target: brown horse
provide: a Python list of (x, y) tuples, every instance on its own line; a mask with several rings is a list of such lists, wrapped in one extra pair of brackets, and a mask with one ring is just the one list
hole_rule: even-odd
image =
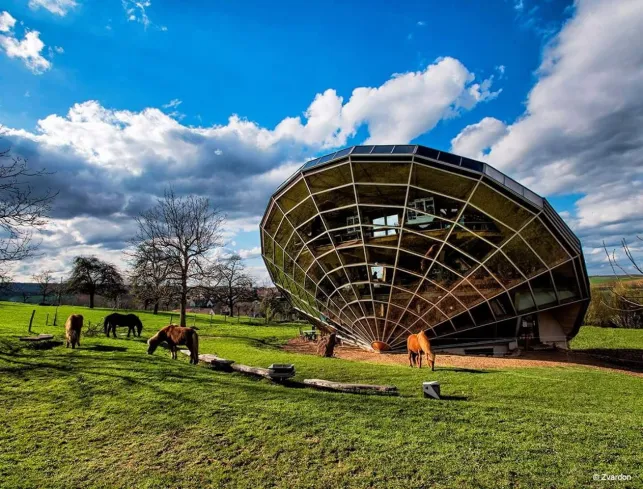
[(420, 369), (422, 365), (422, 354), (425, 354), (427, 363), (430, 363), (432, 371), (434, 371), (435, 361), (435, 355), (431, 349), (430, 342), (423, 330), (419, 333), (410, 335), (407, 339), (407, 348), (409, 360), (409, 364), (412, 368), (416, 362)]
[(83, 316), (79, 315), (71, 314), (68, 318), (65, 324), (66, 346), (67, 347), (71, 346), (73, 350), (76, 345), (81, 346), (79, 341), (83, 324)]
[(197, 328), (187, 327), (183, 327), (175, 325), (170, 325), (163, 328), (155, 335), (148, 340), (148, 354), (153, 354), (156, 349), (161, 342), (167, 342), (171, 353), (172, 360), (177, 358), (177, 347), (184, 344), (190, 352), (190, 364), (198, 364), (198, 335), (195, 330)]

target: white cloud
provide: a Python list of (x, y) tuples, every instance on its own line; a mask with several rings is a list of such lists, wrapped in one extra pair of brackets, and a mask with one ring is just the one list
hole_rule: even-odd
[(476, 159), (483, 159), (485, 152), (506, 135), (507, 131), (506, 125), (500, 120), (490, 117), (486, 117), (478, 123), (470, 125), (461, 131), (451, 142), (451, 148), (454, 153)]
[(17, 20), (4, 10), (0, 16), (0, 32), (5, 33), (0, 35), (0, 50), (3, 50), (8, 57), (21, 59), (30, 70), (35, 74), (41, 74), (51, 68), (51, 64), (41, 53), (45, 46), (41, 39), (39, 31), (27, 31), (23, 39), (19, 41), (13, 29)]
[(17, 20), (11, 16), (7, 11), (3, 11), (0, 15), (0, 32), (10, 32), (13, 28)]
[[(362, 126), (370, 133), (369, 141), (405, 143), (432, 128), (442, 119), (452, 117), (494, 96), (489, 81), (474, 84), (474, 75), (454, 58), (443, 58), (422, 71), (395, 75), (381, 86), (356, 88), (346, 103), (331, 89), (316, 95), (302, 117), (287, 117), (271, 129), (235, 115), (230, 116), (226, 124), (204, 127), (186, 126), (158, 108), (148, 108), (138, 112), (106, 108), (94, 100), (76, 104), (64, 115), (50, 115), (38, 121), (36, 132), (10, 129), (7, 136), (17, 153), (27, 157), (32, 165), (45, 165), (54, 173), (42, 184), (60, 190), (53, 213), (57, 226), (52, 232), (51, 253), (68, 238), (70, 244), (66, 251), (108, 243), (109, 249), (123, 247), (129, 235), (127, 225), (137, 213), (150, 206), (170, 183), (179, 194), (205, 195), (228, 217), (223, 236), (228, 241), (241, 232), (256, 232), (270, 194), (308, 158), (319, 152), (344, 145)], [(166, 110), (178, 108), (181, 100), (175, 99), (166, 104)], [(101, 229), (109, 231), (110, 236), (101, 235)], [(107, 223), (116, 223), (114, 230)]]
[(237, 251), (237, 252), (242, 259), (246, 259), (255, 258), (261, 256), (261, 248), (258, 246), (250, 249), (241, 249)]
[(455, 145), (465, 145), (470, 154), (478, 153), (491, 144), (486, 160), (543, 194), (587, 194), (575, 204), (575, 212), (570, 219), (577, 233), (589, 248), (599, 247), (602, 240), (617, 242), (619, 236), (631, 237), (636, 233), (643, 233), (643, 203), (641, 199), (643, 183), (643, 97), (643, 49), (643, 2), (632, 0), (613, 2), (606, 0), (582, 0), (577, 2), (575, 14), (545, 49), (536, 84), (529, 94), (524, 114), (503, 130), (500, 122), (480, 123), (466, 128), (453, 140)]
[[(141, 23), (146, 30), (149, 26), (153, 25), (147, 14), (147, 9), (152, 5), (150, 0), (122, 0), (122, 6), (126, 13), (128, 20), (129, 21)], [(161, 28), (163, 30), (167, 30), (162, 28)]]
[(179, 106), (183, 102), (179, 99), (173, 99), (168, 103), (163, 105), (162, 107), (165, 108), (175, 108)]
[(61, 16), (65, 16), (69, 11), (77, 6), (76, 0), (29, 0), (29, 6), (33, 11), (41, 7), (45, 9), (54, 14)]
[(426, 22), (424, 21), (419, 21), (416, 23), (418, 24), (416, 25), (421, 27), (426, 25)]
[(54, 48), (55, 52), (59, 54), (63, 54), (65, 49), (59, 46), (55, 46)]

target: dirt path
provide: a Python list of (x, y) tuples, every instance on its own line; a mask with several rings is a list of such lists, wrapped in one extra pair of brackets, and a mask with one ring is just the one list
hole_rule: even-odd
[[(443, 366), (476, 369), (499, 368), (557, 367), (566, 366), (586, 366), (599, 369), (624, 373), (643, 378), (643, 372), (634, 370), (626, 366), (621, 367), (598, 356), (578, 352), (566, 351), (540, 351), (523, 353), (519, 356), (498, 357), (468, 356), (436, 354), (436, 368)], [(382, 354), (366, 351), (352, 346), (340, 346), (335, 348), (335, 356), (342, 359), (372, 363), (398, 365), (408, 365), (408, 359), (406, 354)], [(291, 352), (316, 355), (315, 343), (297, 338), (291, 340), (284, 346), (284, 350)]]

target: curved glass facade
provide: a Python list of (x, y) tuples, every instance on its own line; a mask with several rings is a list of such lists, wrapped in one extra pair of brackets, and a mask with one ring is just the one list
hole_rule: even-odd
[(487, 342), (518, 337), (522, 317), (540, 323), (540, 340), (562, 343), (577, 333), (589, 300), (589, 286), (580, 243), (546, 200), (484, 163), (420, 146), (354, 146), (306, 163), (274, 193), (261, 224), (262, 255), (274, 283), (291, 298), (292, 305), (311, 320), (364, 347), (382, 351), (405, 348), (406, 335), (424, 330), (437, 346)]

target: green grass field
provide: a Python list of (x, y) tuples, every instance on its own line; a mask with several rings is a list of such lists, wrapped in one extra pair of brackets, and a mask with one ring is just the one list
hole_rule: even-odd
[[(388, 488), (445, 487), (526, 488), (643, 487), (643, 378), (584, 367), (470, 370), (442, 367), (433, 372), (398, 366), (369, 364), (286, 353), (278, 346), (297, 334), (297, 326), (246, 325), (198, 318), (201, 353), (214, 353), (249, 365), (266, 366), (274, 362), (293, 362), (297, 369), (297, 377), (398, 385), (400, 397), (361, 396), (283, 387), (237, 374), (221, 373), (190, 365), (185, 357), (173, 362), (165, 348), (147, 356), (145, 339), (168, 321), (168, 316), (141, 314), (145, 326), (142, 339), (82, 337), (80, 349), (35, 349), (17, 341), (25, 333), (33, 305), (0, 304), (0, 488), (47, 488), (120, 487), (124, 488), (233, 487), (377, 487)], [(421, 381), (440, 380), (445, 400), (435, 401), (421, 397)], [(611, 343), (643, 346), (643, 331), (615, 331)], [(63, 336), (63, 327), (44, 326), (45, 313), (54, 309), (38, 306), (33, 331)], [(583, 349), (603, 340), (604, 332), (585, 327), (573, 345)], [(74, 310), (95, 324), (107, 311), (60, 307), (63, 319)], [(593, 474), (631, 474), (630, 482), (594, 482)]]

